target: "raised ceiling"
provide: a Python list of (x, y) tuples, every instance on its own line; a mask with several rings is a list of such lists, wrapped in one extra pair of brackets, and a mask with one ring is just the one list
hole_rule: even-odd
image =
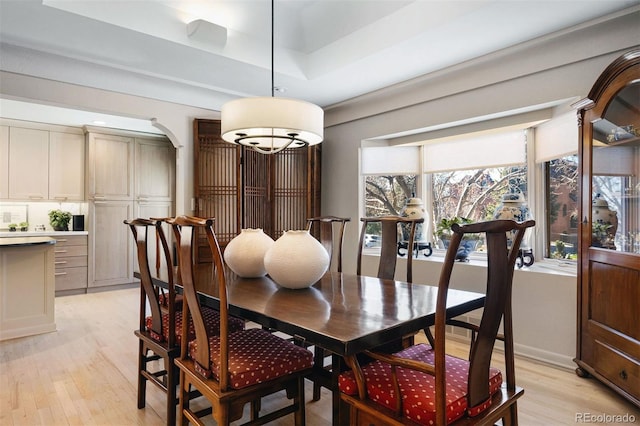
[[(216, 110), (225, 102), (236, 97), (270, 95), (270, 0), (120, 0), (0, 0), (0, 63), (2, 70)], [(277, 0), (275, 4), (275, 85), (285, 91), (276, 95), (303, 99), (326, 107), (375, 90), (433, 72), (538, 38), (560, 32), (640, 4), (639, 0), (572, 0), (540, 1), (502, 0)], [(219, 37), (208, 41), (187, 35), (187, 24), (198, 18), (226, 28), (226, 40)]]

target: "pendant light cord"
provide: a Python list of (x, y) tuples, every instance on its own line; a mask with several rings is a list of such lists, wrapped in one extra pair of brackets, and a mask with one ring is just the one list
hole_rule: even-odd
[(276, 0), (271, 0), (271, 94), (272, 98), (275, 97), (275, 91), (274, 70), (274, 1)]

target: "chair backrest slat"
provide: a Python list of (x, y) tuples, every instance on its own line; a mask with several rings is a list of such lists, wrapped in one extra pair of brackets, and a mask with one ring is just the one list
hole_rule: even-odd
[[(228, 374), (222, 373), (228, 370), (228, 305), (225, 272), (221, 251), (213, 229), (214, 219), (207, 219), (184, 216), (180, 216), (171, 221), (178, 244), (179, 252), (178, 256), (180, 276), (186, 303), (183, 308), (183, 331), (187, 322), (187, 313), (191, 316), (194, 325), (197, 345), (197, 356), (195, 360), (205, 373), (211, 371), (209, 340), (210, 336), (202, 316), (202, 309), (195, 285), (194, 257), (193, 255), (199, 228), (203, 230), (208, 244), (211, 250), (215, 279), (218, 289), (220, 321), (220, 367), (219, 382), (221, 390), (228, 389)], [(188, 358), (188, 348), (183, 338), (181, 358)]]
[(327, 251), (330, 259), (329, 270), (335, 270), (342, 273), (342, 250), (346, 223), (350, 221), (350, 218), (344, 218), (333, 216), (322, 216), (307, 219), (308, 229), (311, 234), (315, 236)]
[[(164, 257), (164, 266), (167, 271), (167, 280), (168, 284), (167, 295), (165, 302), (169, 315), (169, 323), (168, 344), (171, 348), (176, 343), (175, 326), (175, 292), (171, 256), (166, 236), (162, 228), (162, 221), (153, 219), (138, 218), (123, 221), (131, 229), (135, 242), (143, 297), (141, 297), (140, 316), (140, 330), (146, 330), (146, 312), (145, 299), (149, 306), (151, 317), (151, 330), (159, 336), (163, 336), (162, 308), (163, 303), (160, 299), (160, 289), (153, 282), (149, 262), (149, 229), (154, 229), (156, 241), (156, 270), (160, 264), (160, 257)], [(160, 256), (160, 246), (162, 250), (162, 256)]]
[(362, 225), (359, 243), (357, 261), (357, 274), (361, 276), (362, 268), (362, 258), (365, 245), (365, 237), (368, 226), (372, 224), (378, 223), (381, 230), (381, 240), (380, 257), (378, 267), (377, 277), (383, 279), (394, 279), (396, 269), (398, 253), (398, 244), (403, 231), (400, 227), (403, 225), (408, 225), (407, 254), (407, 267), (406, 282), (412, 282), (412, 263), (413, 259), (412, 252), (414, 245), (417, 225), (424, 222), (423, 218), (416, 219), (399, 216), (385, 216), (379, 217), (361, 218)]

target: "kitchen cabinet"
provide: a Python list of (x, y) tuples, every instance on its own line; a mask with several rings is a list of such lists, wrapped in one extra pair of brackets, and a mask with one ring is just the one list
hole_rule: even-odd
[(109, 201), (96, 201), (89, 204), (89, 217), (91, 218), (89, 232), (89, 269), (88, 288), (108, 286), (130, 283), (133, 281), (133, 252), (130, 231), (122, 222), (133, 217), (133, 201), (121, 200), (113, 200)]
[(51, 131), (49, 133), (49, 199), (59, 201), (84, 201), (85, 193), (85, 142), (84, 135), (77, 133), (70, 133)]
[(49, 132), (45, 130), (15, 127), (9, 127), (9, 199), (20, 200), (48, 200), (49, 146)]
[[(85, 142), (81, 131), (59, 126), (49, 126), (36, 123), (22, 123), (23, 127), (12, 125), (0, 125), (0, 199), (7, 199), (25, 201), (84, 201), (85, 167)], [(52, 130), (61, 128), (65, 131)]]
[(134, 192), (134, 138), (132, 137), (88, 132), (87, 137), (88, 141), (87, 180), (87, 200), (133, 200)]
[(142, 173), (135, 173), (135, 196), (136, 200), (141, 202), (152, 201), (171, 201), (174, 199), (175, 179), (175, 148), (165, 139), (163, 140), (135, 137), (135, 171), (145, 171)]
[(87, 236), (83, 235), (72, 235), (68, 236), (55, 236), (56, 241), (55, 250), (55, 285), (56, 295), (67, 294), (86, 291), (88, 280), (88, 249)]
[(133, 282), (134, 247), (130, 232), (122, 221), (136, 217), (166, 217), (174, 215), (175, 171), (175, 149), (167, 138), (143, 135), (130, 132), (119, 134), (98, 133), (89, 128), (87, 135), (88, 144), (87, 181), (89, 208), (89, 288), (126, 284)]
[(636, 405), (640, 407), (640, 324), (638, 320), (638, 303), (640, 296), (640, 173), (640, 48), (622, 56), (605, 69), (595, 83), (588, 96), (574, 105), (578, 110), (580, 127), (579, 170), (581, 177), (579, 243), (578, 295), (577, 374), (581, 376), (593, 376)]

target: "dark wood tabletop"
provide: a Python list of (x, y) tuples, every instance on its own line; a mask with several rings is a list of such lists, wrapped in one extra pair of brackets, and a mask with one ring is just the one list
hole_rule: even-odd
[[(337, 272), (328, 272), (310, 288), (293, 290), (281, 287), (267, 276), (259, 278), (242, 278), (228, 273), (228, 286), (229, 313), (300, 338), (310, 344), (317, 345), (341, 355), (349, 355), (395, 340), (402, 335), (417, 331), (434, 323), (437, 291), (437, 286), (417, 284)], [(451, 289), (448, 296), (448, 316), (456, 316), (481, 307), (484, 300), (483, 294)], [(218, 304), (218, 288), (214, 280), (210, 264), (199, 264), (196, 268), (196, 285), (202, 296), (202, 302), (215, 308)]]

